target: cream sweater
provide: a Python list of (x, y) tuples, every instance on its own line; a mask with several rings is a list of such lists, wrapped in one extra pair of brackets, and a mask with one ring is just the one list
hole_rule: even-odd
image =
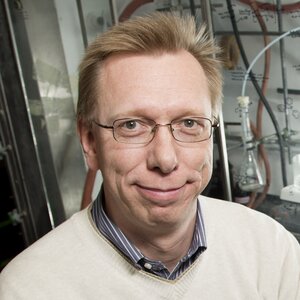
[(72, 300), (81, 299), (173, 299), (229, 300), (260, 299), (300, 300), (300, 248), (297, 240), (279, 224), (267, 216), (237, 204), (203, 197), (199, 197), (202, 208), (206, 230), (208, 248), (188, 270), (176, 280), (168, 281), (136, 269), (108, 242), (98, 233), (91, 221), (89, 210), (81, 211), (28, 248), (11, 262), (0, 275), (0, 300), (27, 299), (33, 300), (54, 299)]

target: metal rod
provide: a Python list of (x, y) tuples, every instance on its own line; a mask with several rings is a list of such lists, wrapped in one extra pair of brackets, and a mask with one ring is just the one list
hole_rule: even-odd
[(19, 54), (18, 53), (16, 40), (13, 28), (12, 18), (10, 13), (8, 1), (4, 0), (4, 4), (9, 30), (9, 34), (11, 38), (12, 45), (19, 77), (21, 85), (25, 104), (32, 136), (33, 139), (35, 152), (38, 164), (39, 172), (41, 175), (42, 187), (44, 191), (49, 218), (52, 228), (55, 228), (54, 220), (48, 195), (45, 180), (44, 180), (40, 158), (38, 154), (37, 143), (36, 138), (34, 132), (34, 128), (31, 117), (30, 112), (29, 100), (27, 94), (25, 86), (24, 77), (23, 79), (22, 71)]
[(194, 0), (189, 0), (190, 6), (191, 15), (195, 17), (196, 15), (196, 9)]
[[(21, 200), (19, 192), (20, 185), (15, 184), (17, 181), (14, 175), (14, 170), (13, 163), (15, 166), (13, 159), (8, 153), (4, 158), (9, 176), (14, 179), (10, 181), (11, 187), (17, 206), (18, 210), (21, 210), (20, 205)], [(6, 96), (4, 92), (4, 86), (1, 73), (0, 74), (0, 109), (3, 110), (1, 113), (5, 114), (5, 120), (7, 127), (12, 128), (12, 124), (11, 119), (9, 113), (5, 110), (8, 110), (7, 101)], [(5, 147), (10, 148), (14, 147), (10, 144), (8, 144), (4, 136), (4, 127), (3, 129), (0, 123), (0, 137)], [(21, 226), (24, 233), (24, 238), (26, 245), (30, 245), (30, 241), (28, 237), (28, 233), (27, 226), (26, 227), (22, 221)], [(10, 132), (13, 142), (15, 142), (15, 136), (13, 131)], [(20, 162), (20, 158), (16, 151), (15, 156), (17, 161)], [(21, 190), (26, 196), (28, 196), (26, 188)], [(33, 229), (35, 237), (37, 237), (37, 234), (35, 226)], [(2, 105), (1, 101), (3, 101), (3, 108)]]
[[(290, 165), (292, 163), (291, 150), (289, 143), (290, 133), (291, 130), (290, 125), (290, 112), (288, 106), (288, 95), (287, 76), (285, 60), (285, 46), (284, 41), (282, 38), (279, 42), (280, 50), (280, 54), (281, 70), (282, 74), (283, 94), (284, 105), (285, 121), (284, 140), (289, 142), (286, 143), (288, 151), (288, 155), (289, 163)], [(277, 0), (277, 5), (278, 25), (278, 29), (281, 33), (282, 29), (282, 15), (281, 11), (282, 9), (281, 0)]]
[(81, 31), (82, 33), (82, 38), (85, 49), (88, 45), (87, 31), (86, 29), (84, 17), (82, 6), (81, 0), (76, 0), (78, 12), (79, 19)]
[[(223, 180), (222, 182), (226, 200), (232, 201), (232, 197), (230, 179), (229, 167), (229, 163), (226, 145), (225, 132), (223, 116), (222, 108), (219, 114), (219, 121), (220, 125), (217, 132), (218, 132), (217, 136), (218, 147), (221, 164), (222, 166)], [(211, 13), (210, 4), (209, 0), (201, 0), (201, 6), (202, 18), (206, 23), (212, 38), (213, 36), (213, 26)]]
[(111, 13), (112, 23), (113, 25), (117, 25), (119, 22), (118, 14), (117, 9), (116, 0), (109, 0), (109, 2)]

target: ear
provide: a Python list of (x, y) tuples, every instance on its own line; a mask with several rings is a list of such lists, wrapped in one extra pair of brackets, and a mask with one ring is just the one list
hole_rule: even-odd
[(95, 137), (93, 132), (91, 126), (82, 121), (78, 121), (77, 125), (77, 129), (80, 139), (81, 144), (83, 149), (88, 167), (92, 170), (97, 171), (99, 168), (97, 156), (97, 150)]

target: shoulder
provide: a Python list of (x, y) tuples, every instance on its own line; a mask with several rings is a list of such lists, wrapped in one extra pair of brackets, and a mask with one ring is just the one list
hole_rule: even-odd
[(82, 239), (89, 225), (88, 223), (87, 210), (77, 213), (54, 229), (49, 232), (27, 248), (13, 259), (4, 269), (1, 273), (1, 281), (4, 276), (9, 276), (10, 273), (16, 276), (16, 274), (21, 273), (28, 268), (33, 274), (34, 270), (38, 272), (43, 272), (43, 268), (47, 269), (56, 263), (58, 263), (62, 260), (67, 260), (70, 252), (76, 253), (76, 250), (82, 248), (83, 243)]
[(284, 228), (280, 224), (269, 216), (260, 212), (237, 203), (206, 197), (200, 195), (199, 200), (203, 213), (206, 217), (208, 222), (213, 218), (215, 220), (218, 215), (218, 221), (222, 222), (226, 222), (229, 226), (231, 224), (235, 225), (238, 221), (241, 225), (242, 224), (255, 221), (255, 222), (264, 223), (270, 226), (278, 226)]
[[(289, 232), (279, 223), (267, 215), (246, 207), (240, 204), (200, 196), (199, 201), (202, 212), (207, 242), (207, 250), (200, 256), (201, 262), (205, 264), (206, 270), (212, 269), (209, 279), (213, 280), (217, 275), (219, 279), (218, 283), (221, 286), (222, 279), (229, 284), (234, 283), (233, 287), (245, 294), (248, 287), (249, 289), (249, 295), (257, 293), (263, 298), (272, 299), (298, 299), (297, 295), (300, 291), (299, 280), (300, 272), (300, 246), (294, 236)], [(205, 275), (209, 276), (207, 273), (211, 271), (206, 271)]]
[[(90, 211), (86, 209), (77, 213), (34, 243), (17, 256), (4, 268), (0, 274), (0, 299), (44, 299), (44, 293), (49, 297), (46, 299), (58, 299), (60, 291), (67, 291), (71, 295), (76, 294), (76, 289), (79, 288), (90, 270), (101, 270), (106, 261), (103, 257), (103, 251), (99, 251), (108, 248), (108, 243), (104, 243), (104, 239), (96, 230), (91, 221)], [(68, 299), (77, 299), (76, 296), (67, 298)], [(95, 269), (96, 262), (100, 266)]]
[(279, 252), (289, 251), (288, 250), (290, 246), (295, 247), (300, 254), (300, 247), (295, 237), (278, 222), (269, 216), (265, 214), (237, 203), (200, 196), (199, 199), (204, 220), (205, 227), (208, 237), (214, 236), (232, 245), (247, 247), (248, 246), (253, 249), (261, 249), (274, 248), (271, 252), (275, 253), (277, 248)]

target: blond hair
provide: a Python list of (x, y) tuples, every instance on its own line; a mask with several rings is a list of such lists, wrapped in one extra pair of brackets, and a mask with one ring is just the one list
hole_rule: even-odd
[(206, 27), (203, 26), (197, 31), (194, 18), (190, 16), (180, 17), (172, 13), (167, 13), (157, 12), (152, 14), (131, 19), (112, 27), (106, 32), (100, 36), (92, 43), (88, 47), (79, 68), (79, 91), (77, 109), (77, 120), (84, 123), (91, 123), (99, 95), (99, 78), (101, 67), (101, 63), (109, 56), (114, 54), (131, 53), (159, 54), (165, 52), (175, 52), (181, 50), (186, 50), (195, 57), (202, 67), (206, 76), (212, 104), (212, 109), (215, 116), (217, 115), (219, 110), (222, 96), (222, 83), (221, 66), (220, 62), (216, 57), (219, 52), (219, 49), (206, 31)]

